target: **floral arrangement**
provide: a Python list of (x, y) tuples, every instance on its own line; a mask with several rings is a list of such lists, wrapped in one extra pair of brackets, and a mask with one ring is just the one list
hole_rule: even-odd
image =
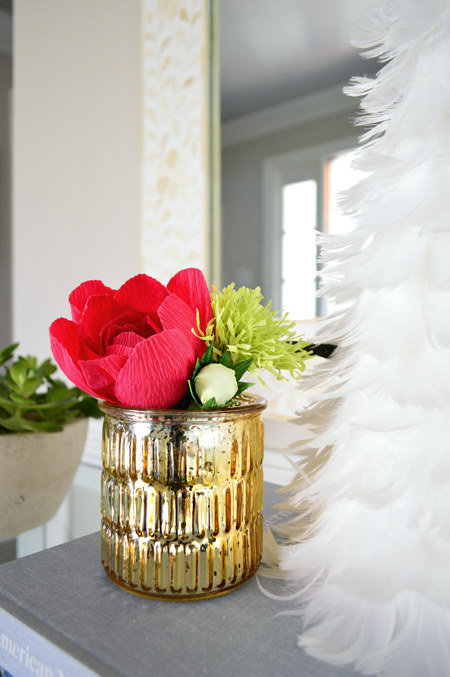
[(146, 409), (189, 408), (212, 408), (228, 406), (251, 384), (241, 380), (246, 372), (256, 373), (265, 368), (281, 379), (286, 378), (283, 371), (298, 379), (305, 367), (304, 360), (312, 355), (305, 349), (308, 344), (295, 335), (294, 323), (280, 317), (267, 306), (263, 306), (260, 290), (243, 288), (235, 290), (233, 284), (219, 292), (214, 286), (211, 295), (202, 272), (194, 267), (178, 272), (166, 286), (146, 274), (140, 274), (127, 281), (116, 291), (97, 280), (84, 282), (69, 295), (72, 319), (59, 318), (50, 326), (50, 337), (53, 356), (67, 377), (81, 390), (91, 395), (125, 407)]

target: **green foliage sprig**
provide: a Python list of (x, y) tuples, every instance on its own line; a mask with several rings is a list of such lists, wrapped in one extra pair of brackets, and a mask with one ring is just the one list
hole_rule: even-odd
[(31, 356), (14, 358), (14, 352), (19, 344), (13, 344), (0, 351), (0, 435), (16, 432), (53, 432), (62, 430), (64, 424), (73, 419), (89, 416), (100, 417), (101, 413), (98, 408), (96, 399), (74, 387), (69, 388), (61, 381), (50, 377), (58, 368), (48, 359), (39, 364), (37, 358)]
[[(198, 324), (198, 334), (208, 345), (212, 342), (215, 356), (217, 360), (229, 351), (232, 365), (247, 359), (253, 360), (249, 372), (256, 374), (259, 370), (264, 369), (276, 376), (278, 380), (287, 380), (286, 372), (293, 378), (300, 378), (305, 368), (304, 361), (313, 356), (305, 349), (309, 344), (296, 334), (294, 321), (287, 321), (287, 314), (282, 318), (277, 317), (278, 313), (272, 310), (270, 301), (265, 307), (261, 303), (263, 297), (259, 287), (252, 289), (242, 287), (236, 290), (232, 284), (220, 291), (213, 286), (212, 301), (213, 318), (208, 325), (205, 333), (201, 331)], [(266, 385), (259, 375), (259, 380)]]

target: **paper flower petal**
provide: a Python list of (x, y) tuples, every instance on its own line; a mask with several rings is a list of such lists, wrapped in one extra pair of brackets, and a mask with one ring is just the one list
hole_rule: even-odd
[(103, 356), (104, 352), (102, 348), (89, 336), (82, 335), (84, 336), (79, 336), (78, 342), (79, 354), (79, 359), (87, 360), (88, 359), (97, 359)]
[(117, 377), (115, 395), (123, 405), (141, 408), (150, 408), (163, 409), (173, 406), (185, 395), (188, 389), (188, 380), (192, 375), (196, 360), (196, 352), (192, 343), (183, 332), (176, 330), (169, 330), (154, 335), (138, 344), (133, 353)]
[(146, 316), (146, 320), (147, 324), (151, 326), (155, 332), (156, 333), (162, 332), (163, 328), (160, 319), (157, 312), (155, 311), (156, 312), (151, 312)]
[(200, 358), (206, 350), (206, 343), (193, 334), (192, 329), (196, 329), (196, 316), (194, 310), (190, 307), (176, 294), (170, 294), (161, 305), (158, 311), (164, 330), (168, 330), (177, 329), (185, 333), (194, 346), (198, 357)]
[(77, 365), (78, 357), (78, 342), (77, 344), (78, 329), (77, 324), (65, 318), (59, 318), (53, 322), (49, 329), (50, 335), (50, 341), (52, 353), (55, 360), (65, 375), (78, 387), (82, 390), (94, 396), (96, 395), (88, 385), (82, 373)]
[(108, 346), (106, 352), (106, 356), (113, 355), (117, 355), (129, 358), (132, 354), (135, 349), (125, 345), (118, 344)]
[(114, 339), (113, 343), (106, 348), (105, 356), (112, 354), (119, 355), (127, 357), (127, 358), (131, 356), (137, 344), (145, 339), (133, 331), (129, 331), (119, 335)]
[(188, 305), (193, 309), (195, 314), (197, 308), (199, 310), (200, 320), (202, 330), (204, 331), (208, 323), (213, 317), (210, 294), (205, 278), (201, 270), (194, 268), (189, 268), (180, 271), (172, 277), (167, 286), (168, 291), (176, 294)]
[(140, 342), (145, 339), (134, 331), (134, 330), (130, 330), (122, 333), (114, 338), (112, 345), (122, 345), (133, 348)]
[(108, 322), (102, 329), (100, 333), (100, 340), (104, 348), (114, 342), (115, 337), (126, 331), (134, 331), (146, 339), (156, 331), (149, 327), (146, 314), (139, 311), (131, 310), (124, 313)]
[(100, 337), (101, 331), (104, 325), (123, 313), (124, 307), (113, 298), (107, 295), (102, 296), (90, 296), (86, 302), (81, 318), (79, 326), (79, 336), (89, 336), (92, 340), (92, 350), (101, 354), (103, 349)]
[(145, 274), (140, 274), (126, 281), (115, 294), (115, 299), (120, 303), (127, 308), (139, 310), (148, 313), (155, 312), (164, 299), (168, 294), (167, 288), (155, 279)]
[(115, 382), (118, 376), (120, 371), (127, 361), (127, 357), (123, 355), (116, 355), (112, 354), (95, 360), (80, 360), (79, 365), (87, 384), (93, 392), (97, 392)]
[(74, 322), (79, 323), (87, 299), (91, 296), (107, 295), (114, 296), (116, 291), (108, 287), (102, 282), (99, 280), (90, 280), (79, 285), (69, 296), (69, 301), (71, 308), (72, 318)]

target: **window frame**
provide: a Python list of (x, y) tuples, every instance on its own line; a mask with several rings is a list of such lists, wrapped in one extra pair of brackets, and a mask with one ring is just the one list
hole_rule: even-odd
[[(282, 233), (283, 225), (282, 202), (282, 191), (284, 185), (313, 179), (317, 182), (317, 226), (319, 231), (324, 232), (324, 205), (325, 163), (333, 156), (342, 152), (354, 150), (357, 146), (357, 138), (353, 135), (316, 145), (269, 157), (264, 160), (262, 168), (262, 262), (263, 280), (265, 296), (272, 299), (273, 308), (281, 308), (282, 278)], [(316, 300), (316, 318), (324, 314), (324, 300), (319, 296)], [(296, 318), (301, 322), (303, 318)]]

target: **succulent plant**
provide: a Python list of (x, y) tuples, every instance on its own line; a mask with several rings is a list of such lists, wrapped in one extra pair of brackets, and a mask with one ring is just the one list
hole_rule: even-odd
[(36, 357), (30, 356), (15, 358), (14, 353), (19, 344), (15, 343), (5, 348), (0, 353), (0, 434), (35, 432), (53, 432), (60, 431), (66, 423), (74, 419), (89, 416), (100, 417), (101, 413), (98, 408), (96, 399), (75, 387), (69, 387), (62, 381), (51, 377), (58, 368), (49, 358), (40, 363)]

